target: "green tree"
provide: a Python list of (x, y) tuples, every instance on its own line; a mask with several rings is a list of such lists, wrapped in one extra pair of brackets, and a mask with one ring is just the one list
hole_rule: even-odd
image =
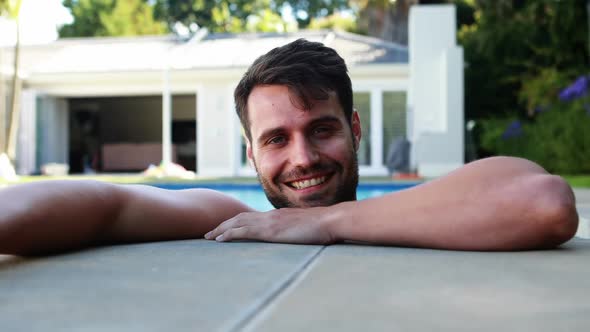
[(156, 0), (155, 11), (157, 18), (166, 21), (171, 29), (177, 22), (189, 27), (195, 24), (201, 27), (205, 27), (214, 32), (270, 31), (282, 31), (294, 29), (287, 24), (288, 18), (282, 17), (285, 11), (289, 6), (297, 23), (297, 28), (301, 29), (308, 28), (313, 19), (326, 18), (340, 10), (349, 10), (349, 0), (311, 0), (303, 1), (269, 0), (196, 0), (189, 1), (181, 0)]
[[(590, 115), (586, 110), (589, 104), (588, 98), (583, 98), (576, 102), (566, 101), (561, 95), (564, 89), (578, 78), (582, 80), (590, 72), (588, 48), (588, 20), (585, 0), (558, 1), (546, 0), (499, 0), (494, 2), (474, 1), (475, 15), (473, 24), (463, 26), (459, 33), (459, 39), (465, 50), (466, 67), (465, 76), (466, 118), (479, 119), (481, 149), (479, 155), (494, 154), (516, 155), (534, 160), (553, 172), (590, 172), (590, 158), (583, 158), (589, 145)], [(579, 83), (576, 89), (582, 89)]]
[(457, 20), (458, 26), (473, 23), (473, 15), (474, 9), (471, 3), (474, 0), (398, 0), (394, 1), (386, 0), (350, 0), (350, 7), (356, 15), (358, 19), (356, 31), (358, 33), (365, 34), (382, 39), (406, 45), (408, 44), (408, 29), (409, 13), (411, 6), (418, 4), (428, 5), (429, 4), (436, 4), (453, 3), (457, 8)]
[(78, 37), (101, 36), (106, 36), (106, 31), (100, 19), (100, 13), (113, 11), (113, 0), (63, 0), (63, 6), (69, 10), (73, 18), (72, 23), (60, 27), (58, 31), (60, 37)]
[[(188, 27), (194, 26), (195, 24), (199, 27), (204, 27), (213, 32), (239, 32), (246, 31), (248, 27), (248, 17), (258, 14), (262, 18), (269, 15), (264, 13), (265, 9), (269, 9), (271, 4), (271, 0), (256, 0), (252, 1), (244, 0), (194, 0), (190, 1), (180, 0), (156, 0), (155, 7), (155, 13), (157, 18), (166, 22), (171, 29), (178, 23)], [(277, 20), (273, 16), (271, 20)]]
[(143, 0), (63, 0), (63, 6), (69, 9), (74, 19), (72, 23), (62, 26), (59, 30), (60, 37), (79, 37), (102, 36), (125, 36), (162, 34), (167, 32), (166, 25), (154, 18), (154, 7), (149, 1)]
[(394, 2), (387, 0), (356, 0), (352, 2), (357, 13), (358, 19), (358, 32), (386, 40), (403, 44), (408, 44), (408, 26), (409, 8), (418, 1), (414, 0), (399, 0)]
[(539, 91), (533, 87), (543, 83), (533, 81), (537, 79), (546, 80), (547, 71), (555, 71), (564, 77), (554, 82), (568, 81), (580, 74), (588, 65), (586, 0), (561, 1), (545, 0), (523, 1), (511, 0), (485, 1), (475, 2), (475, 24), (462, 26), (458, 37), (465, 50), (465, 59), (468, 66), (466, 72), (466, 116), (470, 118), (483, 118), (495, 114), (518, 113), (532, 115), (535, 107), (548, 101), (534, 100), (550, 96), (556, 97), (558, 87), (553, 86), (551, 91)]
[[(14, 162), (16, 155), (16, 143), (18, 127), (20, 116), (20, 95), (22, 82), (21, 82), (18, 74), (20, 65), (20, 22), (19, 17), (22, 0), (2, 0), (0, 3), (0, 15), (6, 16), (15, 21), (16, 27), (16, 41), (13, 54), (14, 54), (12, 86), (11, 93), (10, 112), (6, 114), (6, 107), (0, 107), (0, 114), (0, 154), (6, 153), (9, 159)], [(6, 100), (0, 100), (0, 103), (4, 104)], [(0, 84), (4, 84), (0, 77)], [(8, 126), (5, 125), (8, 119)], [(8, 128), (8, 135), (5, 134)]]
[(100, 19), (106, 31), (106, 35), (116, 36), (151, 35), (163, 34), (167, 32), (167, 28), (165, 23), (154, 20), (153, 6), (148, 4), (143, 0), (117, 0), (112, 12), (104, 12), (100, 14)]
[(291, 26), (284, 21), (280, 15), (268, 8), (260, 11), (255, 15), (252, 15), (248, 17), (246, 25), (246, 30), (252, 32), (283, 32), (295, 30), (297, 26)]
[(358, 32), (356, 17), (352, 15), (343, 15), (337, 12), (331, 15), (325, 17), (313, 18), (310, 22), (308, 29), (334, 29), (346, 31), (351, 32)]
[(273, 9), (281, 11), (285, 5), (290, 7), (298, 23), (298, 28), (303, 29), (308, 28), (313, 19), (319, 19), (328, 17), (338, 12), (339, 11), (351, 9), (349, 0), (312, 0), (300, 1), (280, 0), (276, 0), (273, 5)]

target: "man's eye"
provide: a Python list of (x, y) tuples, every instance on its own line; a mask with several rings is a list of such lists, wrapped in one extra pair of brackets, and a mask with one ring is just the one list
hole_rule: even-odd
[(285, 142), (285, 138), (282, 136), (277, 136), (273, 137), (267, 141), (267, 144), (281, 144)]
[(319, 127), (314, 128), (313, 133), (315, 135), (323, 135), (328, 134), (332, 131), (331, 130), (329, 127), (321, 126)]

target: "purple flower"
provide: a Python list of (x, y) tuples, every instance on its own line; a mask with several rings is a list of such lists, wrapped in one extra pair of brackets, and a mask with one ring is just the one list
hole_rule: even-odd
[(504, 140), (515, 137), (521, 136), (523, 132), (522, 129), (522, 123), (518, 120), (513, 120), (508, 126), (501, 136), (502, 139)]
[(588, 93), (589, 81), (589, 76), (581, 76), (573, 83), (564, 89), (559, 93), (559, 99), (563, 101), (571, 101), (583, 97)]

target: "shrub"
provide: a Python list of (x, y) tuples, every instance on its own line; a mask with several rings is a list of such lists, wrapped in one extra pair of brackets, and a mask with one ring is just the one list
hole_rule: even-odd
[(551, 105), (535, 108), (533, 116), (521, 119), (514, 117), (508, 117), (484, 120), (481, 123), (482, 134), (481, 143), (484, 148), (497, 154), (523, 157), (535, 161), (551, 172), (565, 174), (590, 173), (590, 103), (589, 88), (590, 78), (586, 76), (581, 76), (572, 84), (559, 92)]

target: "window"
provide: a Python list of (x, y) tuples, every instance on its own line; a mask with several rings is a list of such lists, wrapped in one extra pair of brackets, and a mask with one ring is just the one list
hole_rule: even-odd
[(359, 113), (361, 124), (362, 136), (358, 152), (358, 161), (359, 165), (367, 165), (367, 166), (371, 164), (371, 136), (370, 132), (371, 116), (370, 92), (356, 92), (353, 94), (354, 102), (354, 106), (355, 110)]
[(386, 163), (388, 152), (392, 143), (400, 137), (406, 138), (406, 91), (384, 91), (383, 94), (383, 151), (383, 162)]

